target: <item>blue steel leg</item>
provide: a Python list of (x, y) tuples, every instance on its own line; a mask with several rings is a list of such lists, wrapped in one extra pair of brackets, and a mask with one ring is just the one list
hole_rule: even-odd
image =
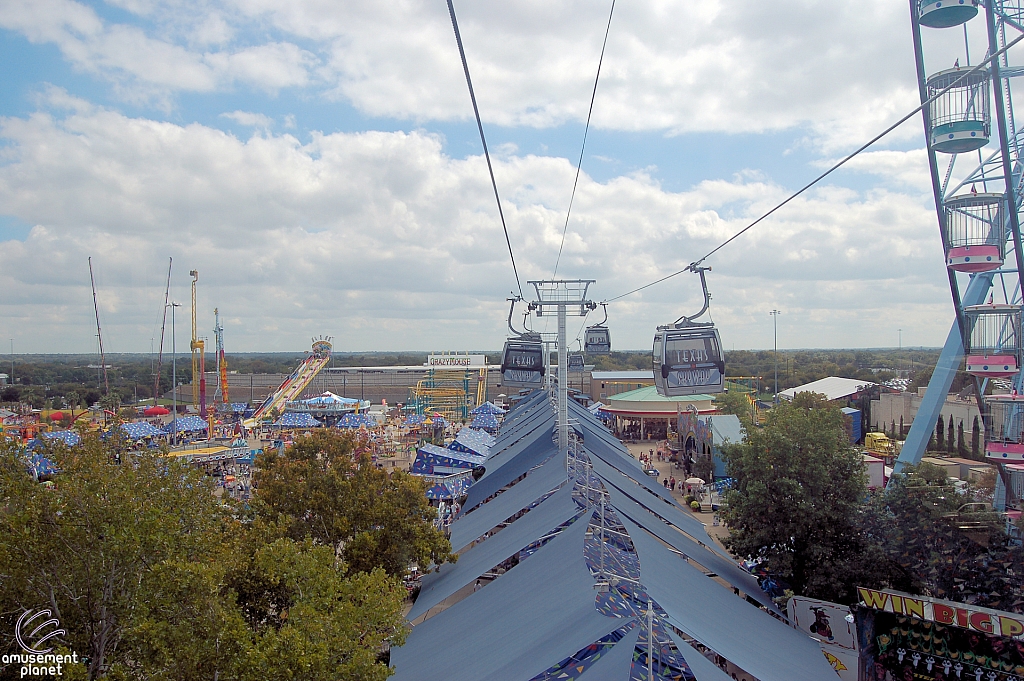
[[(931, 378), (919, 409), (894, 467), (894, 477), (907, 465), (918, 465), (923, 456), (945, 402), (945, 400), (964, 354), (963, 346), (959, 324), (954, 321)], [(973, 276), (963, 296), (963, 305), (975, 305), (983, 303), (992, 283), (993, 276), (990, 272)]]

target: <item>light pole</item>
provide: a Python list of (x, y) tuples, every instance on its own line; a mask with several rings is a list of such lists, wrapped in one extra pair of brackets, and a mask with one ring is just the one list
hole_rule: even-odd
[(769, 313), (773, 317), (774, 337), (774, 396), (773, 405), (778, 403), (778, 371), (777, 336), (777, 317), (782, 313), (778, 310), (774, 309)]
[(174, 302), (167, 304), (171, 307), (172, 317), (172, 444), (177, 443), (176, 410), (177, 403), (176, 399), (177, 393), (176, 368), (176, 350), (175, 317), (174, 308), (179, 307), (180, 304)]

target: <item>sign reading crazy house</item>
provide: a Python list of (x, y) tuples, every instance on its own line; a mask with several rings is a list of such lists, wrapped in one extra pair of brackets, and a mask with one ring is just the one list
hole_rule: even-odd
[(486, 355), (429, 355), (427, 361), (426, 366), (433, 368), (451, 368), (455, 369), (486, 368)]
[(858, 588), (861, 604), (853, 607), (857, 626), (863, 678), (880, 681), (909, 679), (943, 681), (1015, 681), (1024, 675), (1024, 616), (965, 604), (945, 601), (893, 591)]

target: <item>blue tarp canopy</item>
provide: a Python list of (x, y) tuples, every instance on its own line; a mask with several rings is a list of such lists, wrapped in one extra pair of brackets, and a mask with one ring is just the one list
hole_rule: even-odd
[(595, 608), (594, 581), (582, 554), (587, 522), (578, 520), (540, 549), (496, 580), (447, 609), (413, 628), (404, 645), (391, 649), (391, 663), (396, 667), (394, 681), (502, 681), (530, 679), (628, 623), (628, 619), (604, 616)]
[(491, 414), (496, 415), (505, 414), (506, 410), (499, 407), (489, 401), (488, 401), (470, 411), (470, 414), (476, 415), (483, 414)]
[(58, 430), (56, 431), (41, 433), (41, 437), (46, 440), (58, 440), (69, 446), (74, 446), (81, 443), (81, 436), (76, 432), (72, 430)]
[(485, 431), (471, 428), (462, 428), (457, 435), (454, 441), (450, 443), (447, 447), (454, 451), (459, 451), (476, 454), (484, 457), (488, 456), (490, 447), (495, 443), (495, 437)]
[(279, 417), (272, 425), (275, 427), (290, 428), (309, 428), (321, 426), (321, 422), (315, 419), (312, 415), (307, 412), (286, 412)]
[[(540, 391), (527, 397), (507, 415), (485, 465), (486, 474), (469, 489), (463, 515), (451, 525), (452, 548), (462, 549), (498, 525), (502, 529), (464, 552), (460, 560), (424, 577), (422, 589), (409, 617), (415, 621), (436, 612), (413, 628), (404, 646), (391, 650), (397, 680), (448, 681), (493, 679), (526, 681), (546, 670), (583, 681), (626, 678), (636, 642), (632, 622), (653, 602), (657, 628), (675, 635), (674, 627), (684, 633), (675, 646), (679, 654), (659, 645), (658, 662), (701, 681), (727, 679), (687, 641), (691, 638), (761, 679), (816, 680), (834, 677), (817, 642), (747, 601), (749, 597), (774, 610), (754, 579), (708, 536), (703, 523), (679, 505), (679, 496), (650, 480), (624, 447), (588, 410), (569, 402), (575, 430), (583, 436), (582, 455), (591, 465), (567, 468), (552, 441), (555, 408)], [(602, 544), (597, 529), (600, 507), (592, 503), (577, 521), (551, 538), (564, 513), (582, 512), (583, 491), (604, 488), (604, 505), (615, 533)], [(614, 577), (627, 580), (594, 595), (594, 574), (598, 559)], [(605, 648), (592, 666), (559, 667), (586, 647)], [(607, 618), (625, 643), (612, 645), (592, 616), (595, 611)], [(445, 609), (454, 593), (466, 594), (473, 582), (486, 573), (481, 587)], [(492, 569), (514, 555), (519, 564), (504, 573)]]
[(437, 415), (429, 416), (428, 419), (431, 422), (427, 425), (430, 425), (435, 428), (444, 428), (448, 426), (448, 422), (443, 416)]
[(40, 454), (33, 454), (28, 457), (28, 466), (35, 477), (54, 474), (59, 471), (51, 461)]
[(523, 509), (529, 508), (543, 496), (566, 481), (565, 461), (560, 457), (553, 457), (541, 466), (530, 471), (525, 478), (474, 511), (460, 516), (450, 527), (450, 540), (453, 549), (457, 551)]
[(349, 413), (340, 418), (336, 425), (340, 428), (358, 428), (362, 426), (370, 427), (374, 427), (378, 424), (373, 417), (365, 413), (355, 414), (357, 413)]
[(424, 576), (420, 593), (408, 616), (409, 620), (413, 620), (475, 580), (481, 575), (532, 543), (539, 537), (554, 529), (580, 512), (580, 507), (572, 500), (572, 488), (564, 487), (516, 522), (486, 539), (459, 556), (458, 562), (443, 564), (438, 571)]
[(163, 429), (165, 434), (170, 434), (175, 432), (175, 423), (177, 432), (195, 432), (207, 430), (208, 426), (207, 422), (198, 416), (192, 415), (181, 418), (171, 422)]
[(498, 418), (493, 414), (479, 414), (472, 422), (470, 427), (475, 429), (494, 430), (498, 428)]
[(404, 419), (405, 425), (418, 425), (423, 423), (426, 419), (425, 415), (419, 414), (410, 414)]
[(459, 452), (429, 444), (426, 444), (419, 448), (415, 459), (410, 469), (411, 474), (431, 475), (437, 473), (448, 473), (458, 470), (472, 469), (483, 464), (485, 458), (463, 452)]
[(666, 612), (670, 623), (758, 678), (815, 681), (832, 677), (835, 673), (822, 654), (818, 642), (737, 597), (664, 546), (656, 539), (626, 518), (621, 518), (636, 549), (641, 567), (641, 580), (648, 592)]
[(426, 497), (433, 499), (455, 499), (463, 495), (472, 483), (472, 479), (465, 476), (454, 475), (447, 479), (440, 480), (427, 490)]
[(148, 422), (129, 422), (122, 423), (120, 427), (127, 437), (133, 440), (137, 440), (142, 438), (154, 436), (162, 436), (166, 434), (163, 430), (154, 426)]

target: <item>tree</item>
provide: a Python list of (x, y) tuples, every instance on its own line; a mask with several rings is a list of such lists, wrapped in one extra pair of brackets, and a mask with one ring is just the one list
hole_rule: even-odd
[(945, 440), (945, 434), (944, 419), (941, 413), (938, 417), (935, 433), (935, 449), (939, 450), (943, 449)]
[[(55, 443), (43, 451), (61, 470), (52, 489), (39, 486), (27, 473), (17, 451), (11, 445), (0, 445), (0, 557), (3, 609), (7, 614), (48, 605), (68, 632), (67, 644), (89, 659), (88, 672), (91, 679), (106, 673), (115, 659), (134, 607), (141, 597), (144, 576), (160, 562), (209, 560), (218, 556), (224, 543), (221, 534), (227, 519), (209, 481), (185, 465), (140, 452), (129, 465), (114, 465), (111, 454), (94, 435), (73, 450)], [(13, 625), (2, 630), (13, 633)]]
[(975, 416), (973, 420), (971, 440), (971, 456), (975, 459), (981, 459), (982, 457), (980, 450), (981, 435), (978, 416)]
[(902, 414), (901, 415), (899, 426), (898, 439), (903, 440), (905, 436), (905, 429), (904, 418)]
[(715, 396), (715, 406), (724, 414), (733, 414), (738, 416), (745, 425), (751, 421), (751, 404), (750, 399), (746, 393), (735, 390)]
[(1024, 549), (1011, 545), (996, 514), (966, 505), (972, 498), (957, 493), (948, 485), (945, 473), (941, 467), (923, 464), (915, 468), (908, 468), (870, 502), (863, 517), (863, 530), (877, 543), (891, 569), (886, 581), (900, 590), (931, 595), (938, 598), (1024, 613)]
[(706, 482), (712, 482), (714, 479), (714, 464), (713, 455), (709, 453), (705, 454), (697, 453), (693, 468), (693, 474)]
[(378, 659), (388, 644), (400, 645), (406, 635), (402, 607), (406, 592), (400, 581), (379, 568), (352, 574), (333, 548), (286, 537), (288, 528), (255, 518), (244, 524), (236, 520), (243, 512), (215, 498), (209, 478), (186, 464), (146, 452), (119, 453), (114, 444), (89, 435), (80, 447), (49, 446), (43, 453), (60, 468), (53, 487), (44, 487), (29, 476), (19, 450), (0, 442), (0, 633), (9, 653), (14, 651), (14, 619), (27, 608), (49, 607), (67, 632), (60, 644), (84, 657), (87, 678), (246, 681), (269, 678), (300, 678), (314, 681), (385, 680), (391, 670)]
[(949, 415), (945, 449), (947, 453), (951, 453), (955, 451), (954, 430), (953, 416)]
[(725, 544), (741, 557), (762, 559), (764, 567), (790, 584), (796, 593), (838, 602), (854, 602), (856, 585), (877, 584), (881, 560), (859, 528), (860, 501), (866, 486), (862, 457), (850, 446), (840, 410), (826, 401), (825, 396), (799, 393), (791, 405), (783, 404), (772, 409), (763, 428), (748, 430), (746, 442), (725, 448), (728, 473), (735, 481), (728, 495), (725, 516), (731, 532)]
[(330, 546), (340, 553), (352, 571), (359, 572), (381, 567), (390, 575), (403, 576), (413, 562), (423, 566), (454, 560), (449, 541), (432, 525), (437, 513), (425, 498), (426, 482), (402, 471), (387, 472), (376, 467), (367, 454), (353, 460), (357, 442), (353, 435), (323, 431), (300, 438), (281, 455), (266, 454), (258, 461), (257, 493), (253, 508), (266, 521), (282, 521), (288, 528), (288, 536), (298, 540), (309, 538), (318, 544)]

